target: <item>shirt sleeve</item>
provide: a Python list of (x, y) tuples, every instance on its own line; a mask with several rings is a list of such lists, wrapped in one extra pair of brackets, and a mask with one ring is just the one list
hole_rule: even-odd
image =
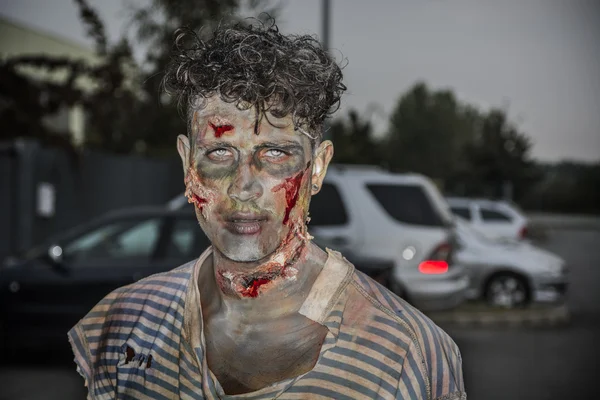
[(88, 389), (88, 399), (92, 399), (90, 392), (93, 386), (92, 381), (92, 366), (90, 353), (86, 338), (80, 324), (76, 324), (68, 333), (68, 338), (74, 355), (74, 359), (78, 373), (84, 378), (84, 384)]
[(423, 350), (416, 341), (410, 346), (403, 363), (401, 375), (398, 383), (397, 398), (402, 399), (465, 400), (467, 396), (465, 391), (462, 373), (462, 360), (460, 352), (457, 346), (447, 334), (441, 330), (431, 330), (429, 346), (427, 350), (429, 354), (425, 354)]
[(462, 361), (462, 357), (459, 348), (446, 332), (438, 328), (434, 333), (433, 337), (435, 344), (432, 348), (435, 353), (432, 358), (436, 363), (436, 368), (429, 366), (431, 381), (431, 397), (435, 400), (443, 400), (466, 399), (466, 395), (463, 378)]
[[(98, 363), (98, 352), (99, 341), (87, 339), (102, 336), (105, 328), (107, 318), (113, 303), (120, 293), (120, 288), (107, 295), (83, 318), (68, 332), (68, 338), (74, 355), (74, 359), (78, 372), (84, 379), (84, 383), (88, 390), (88, 399), (94, 399), (99, 396), (95, 391), (100, 383), (104, 394), (114, 392), (113, 383), (108, 379), (99, 379), (95, 383), (100, 373), (102, 376), (102, 363)], [(102, 398), (108, 396), (102, 395)]]

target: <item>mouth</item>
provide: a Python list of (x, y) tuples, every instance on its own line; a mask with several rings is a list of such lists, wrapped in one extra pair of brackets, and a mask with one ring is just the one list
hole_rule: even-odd
[(266, 216), (252, 213), (234, 213), (225, 219), (225, 225), (227, 230), (233, 234), (242, 235), (254, 235), (260, 233), (263, 225), (268, 219)]

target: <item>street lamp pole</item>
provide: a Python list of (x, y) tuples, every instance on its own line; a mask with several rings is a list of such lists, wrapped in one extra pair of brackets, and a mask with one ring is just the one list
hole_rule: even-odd
[[(322, 45), (325, 51), (329, 51), (330, 45), (330, 0), (322, 0), (322, 30), (321, 35)], [(322, 127), (323, 131), (323, 139), (326, 140), (331, 139), (329, 131), (329, 124), (327, 120), (324, 122)]]
[(329, 51), (330, 42), (329, 44), (330, 34), (330, 29), (329, 31), (330, 23), (330, 0), (322, 0), (322, 44), (325, 50)]

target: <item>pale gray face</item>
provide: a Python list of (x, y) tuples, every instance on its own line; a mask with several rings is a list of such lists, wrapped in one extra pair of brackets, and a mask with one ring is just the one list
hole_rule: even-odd
[[(311, 193), (311, 185), (316, 181), (319, 187), (324, 176), (322, 155), (318, 162), (319, 168), (315, 172), (313, 157), (323, 147), (331, 148), (330, 143), (321, 144), (314, 154), (308, 136), (294, 130), (291, 117), (262, 119), (258, 126), (258, 134), (255, 133), (256, 117), (254, 109), (240, 110), (235, 105), (213, 98), (207, 102), (206, 107), (194, 113), (191, 129), (191, 144), (186, 151), (186, 144), (178, 146), (185, 166), (188, 171), (187, 181), (193, 188), (190, 193), (196, 200), (196, 211), (200, 224), (215, 248), (228, 258), (235, 261), (248, 262), (260, 260), (272, 254), (285, 240), (294, 224), (305, 224)], [(331, 150), (325, 153), (331, 155)]]

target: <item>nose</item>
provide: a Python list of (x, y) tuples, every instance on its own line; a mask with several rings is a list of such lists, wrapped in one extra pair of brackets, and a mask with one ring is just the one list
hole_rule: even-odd
[(261, 197), (263, 193), (263, 189), (262, 185), (257, 178), (256, 172), (249, 163), (244, 163), (239, 166), (234, 179), (228, 190), (228, 193), (230, 197), (241, 202), (246, 202), (255, 200)]

